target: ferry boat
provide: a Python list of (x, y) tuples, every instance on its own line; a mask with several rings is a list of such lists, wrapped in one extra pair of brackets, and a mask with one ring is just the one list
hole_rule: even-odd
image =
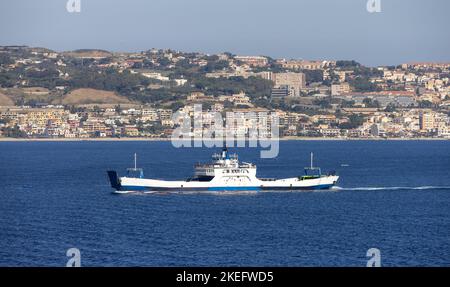
[(143, 192), (154, 192), (175, 191), (179, 192), (190, 191), (229, 192), (252, 191), (284, 191), (305, 190), (328, 189), (335, 185), (339, 177), (333, 172), (326, 175), (322, 174), (321, 169), (313, 166), (313, 155), (311, 152), (311, 163), (309, 167), (304, 168), (303, 174), (289, 178), (279, 179), (257, 178), (256, 173), (256, 167), (253, 163), (239, 162), (237, 155), (229, 153), (227, 148), (223, 148), (222, 153), (217, 153), (212, 156), (213, 160), (211, 163), (201, 164), (195, 165), (195, 173), (193, 177), (186, 180), (177, 181), (173, 181), (154, 179), (146, 179), (142, 168), (137, 168), (136, 161), (136, 153), (134, 168), (128, 168), (126, 176), (120, 177), (117, 172), (112, 170), (107, 171), (110, 182), (116, 193)]

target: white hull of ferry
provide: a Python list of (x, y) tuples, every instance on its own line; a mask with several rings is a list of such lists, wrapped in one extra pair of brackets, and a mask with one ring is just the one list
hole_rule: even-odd
[(310, 179), (290, 178), (274, 180), (265, 180), (245, 178), (231, 178), (228, 180), (224, 178), (207, 182), (189, 181), (170, 181), (150, 179), (133, 178), (123, 177), (118, 178), (116, 189), (116, 193), (126, 193), (139, 191), (143, 192), (154, 191), (219, 191), (252, 191), (275, 190), (303, 190), (328, 189), (335, 185), (339, 177), (337, 176), (322, 176), (324, 177)]
[[(192, 191), (196, 192), (201, 191), (218, 192), (235, 191), (239, 192), (246, 191), (262, 191), (267, 190), (271, 191), (282, 190), (286, 191), (301, 190), (328, 189), (335, 185), (339, 177), (333, 174), (329, 175), (322, 175), (320, 168), (313, 167), (311, 153), (311, 167), (305, 169), (305, 174), (300, 176), (282, 179), (261, 179), (256, 177), (256, 165), (244, 162), (239, 162), (236, 155), (230, 155), (225, 147), (221, 154), (217, 154), (213, 155), (214, 162), (206, 164), (199, 164), (195, 166), (195, 173), (193, 178), (183, 181), (172, 181), (152, 179), (145, 179), (143, 175), (143, 170), (136, 167), (136, 155), (135, 158), (135, 167), (127, 171), (139, 172), (139, 176), (135, 177), (126, 176), (124, 177), (119, 177), (116, 171), (107, 171), (111, 185), (118, 193), (141, 192), (149, 193), (154, 192), (175, 191), (182, 192)], [(309, 175), (308, 172), (317, 172), (313, 175)]]

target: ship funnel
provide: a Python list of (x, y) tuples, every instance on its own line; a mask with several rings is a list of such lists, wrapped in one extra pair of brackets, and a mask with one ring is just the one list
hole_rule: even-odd
[(227, 147), (223, 148), (222, 153), (222, 159), (227, 159), (228, 155), (227, 148), (225, 148)]

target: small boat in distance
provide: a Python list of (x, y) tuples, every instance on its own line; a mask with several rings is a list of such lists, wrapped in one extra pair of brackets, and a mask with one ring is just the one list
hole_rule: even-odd
[(305, 190), (328, 189), (335, 185), (339, 177), (333, 172), (323, 176), (320, 167), (313, 167), (313, 155), (311, 152), (311, 163), (309, 167), (304, 168), (304, 173), (295, 177), (280, 179), (268, 179), (256, 177), (256, 165), (245, 162), (239, 162), (237, 154), (229, 154), (227, 148), (223, 148), (222, 152), (213, 155), (213, 161), (209, 163), (195, 165), (195, 173), (193, 177), (183, 181), (173, 181), (144, 178), (144, 173), (142, 168), (137, 168), (135, 153), (135, 163), (134, 168), (128, 168), (126, 176), (120, 177), (116, 171), (111, 170), (107, 172), (112, 188), (114, 188), (116, 193), (177, 191), (177, 192), (190, 191), (235, 192), (246, 191), (281, 191)]

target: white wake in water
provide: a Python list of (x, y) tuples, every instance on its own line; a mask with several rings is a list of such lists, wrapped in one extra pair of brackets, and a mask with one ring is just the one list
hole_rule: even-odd
[(434, 189), (441, 190), (450, 190), (450, 186), (424, 186), (408, 187), (404, 186), (392, 187), (342, 187), (336, 186), (331, 189), (342, 191), (375, 191), (396, 190), (430, 190)]

